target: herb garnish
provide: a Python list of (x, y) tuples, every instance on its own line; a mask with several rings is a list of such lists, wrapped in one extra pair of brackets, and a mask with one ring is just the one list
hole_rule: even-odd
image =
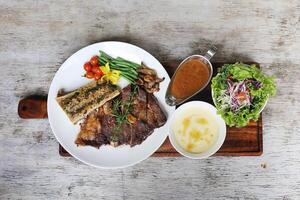
[(129, 95), (129, 98), (124, 102), (123, 102), (119, 99), (117, 99), (113, 100), (113, 105), (112, 112), (115, 117), (116, 121), (116, 124), (112, 131), (113, 133), (111, 137), (110, 136), (111, 141), (116, 142), (119, 140), (120, 136), (121, 128), (124, 122), (128, 123), (128, 115), (130, 114), (132, 107), (132, 103), (134, 98), (138, 92), (138, 86), (132, 84), (131, 87), (131, 91)]

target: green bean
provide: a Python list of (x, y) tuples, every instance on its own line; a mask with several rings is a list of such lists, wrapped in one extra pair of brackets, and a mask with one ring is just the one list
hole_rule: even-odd
[(129, 66), (126, 64), (115, 62), (114, 62), (116, 65), (122, 67), (134, 70), (135, 71), (138, 69), (132, 66)]
[(105, 65), (108, 61), (104, 58), (100, 56), (99, 55), (98, 60), (100, 64), (101, 65)]
[(100, 50), (99, 53), (100, 51), (100, 56), (104, 56), (106, 58), (110, 60), (114, 59), (113, 58), (104, 52)]
[(122, 68), (121, 66), (121, 68), (117, 66), (115, 67), (118, 68), (120, 70), (128, 72), (133, 74), (137, 76), (139, 74), (134, 70), (126, 68)]
[(134, 70), (130, 70), (127, 72), (129, 72), (135, 75), (136, 76), (138, 76), (138, 73)]
[(124, 72), (121, 72), (121, 73), (131, 77), (135, 79), (138, 79), (136, 78), (138, 77), (133, 74), (126, 72), (122, 71)]
[(116, 63), (114, 63), (115, 65), (121, 68), (126, 68), (127, 69), (136, 71), (138, 69), (136, 69), (132, 67), (127, 66), (122, 64)]
[(140, 66), (137, 66), (128, 62), (116, 60), (114, 60), (115, 63), (129, 67), (135, 69), (136, 69)]
[(112, 62), (116, 63), (117, 65), (121, 65), (122, 66), (131, 68), (135, 70), (137, 69), (137, 67), (130, 63), (122, 61), (113, 60)]
[(111, 66), (112, 69), (123, 71), (127, 71), (127, 69), (125, 68), (121, 68), (117, 66)]
[(129, 73), (125, 71), (120, 71), (121, 73), (121, 75), (127, 76), (135, 80), (138, 78), (138, 77), (133, 74)]
[(130, 82), (133, 83), (136, 81), (130, 77), (127, 76), (122, 74), (122, 78), (123, 77)]
[(136, 79), (137, 77), (137, 75), (130, 72), (131, 71), (121, 70), (117, 68), (112, 67), (113, 70), (117, 70), (124, 74), (126, 74), (130, 76), (131, 76), (131, 77)]
[(141, 65), (134, 62), (127, 60), (121, 57), (117, 57), (115, 60), (124, 61), (133, 65), (137, 67), (138, 67), (140, 66)]
[(113, 63), (109, 62), (110, 67), (115, 67), (117, 66)]
[(135, 84), (135, 82), (138, 78), (138, 74), (137, 69), (141, 65), (133, 62), (132, 62), (120, 57), (114, 58), (113, 58), (104, 52), (100, 50), (99, 53), (101, 54), (98, 56), (98, 60), (100, 64), (100, 65), (104, 65), (107, 63), (109, 63), (111, 69), (113, 70), (117, 70), (121, 72), (120, 75), (133, 84)]
[(139, 74), (134, 70), (127, 68), (125, 68), (117, 66), (113, 66), (110, 68), (114, 69), (119, 70), (121, 71), (130, 73), (136, 76)]
[(114, 65), (115, 67), (120, 69), (129, 70), (130, 70), (130, 68), (122, 66), (115, 64)]
[(121, 76), (125, 78), (131, 82), (135, 82), (136, 79), (137, 81), (137, 77), (133, 77), (133, 76), (127, 73), (125, 73), (121, 71)]

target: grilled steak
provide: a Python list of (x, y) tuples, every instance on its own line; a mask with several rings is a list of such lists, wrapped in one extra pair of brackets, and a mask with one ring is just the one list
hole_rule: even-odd
[(79, 133), (75, 142), (75, 144), (82, 146), (87, 145), (95, 146), (95, 147), (99, 148), (101, 145), (109, 143), (106, 137), (102, 134), (101, 133), (101, 124), (100, 117), (97, 112), (98, 111), (93, 111), (93, 112), (89, 114), (84, 122), (84, 123), (81, 124), (81, 129)]
[(111, 137), (114, 137), (114, 132), (115, 122), (115, 118), (112, 116), (104, 116), (102, 119), (102, 128), (101, 130), (103, 135), (105, 135), (115, 146), (117, 141), (117, 145), (128, 144), (126, 145), (134, 146), (138, 144), (140, 144), (152, 133), (154, 129), (150, 127), (147, 123), (141, 120), (137, 120), (134, 124), (128, 123), (123, 123), (121, 127), (121, 131), (118, 134), (118, 140), (116, 141), (112, 141)]
[[(134, 98), (132, 104), (132, 109), (131, 113), (140, 120), (147, 121), (147, 95), (146, 91), (141, 88), (139, 88), (139, 89), (136, 96)], [(127, 101), (129, 97), (131, 90), (131, 86), (129, 85), (122, 90), (121, 94), (121, 99), (123, 103)]]
[(153, 94), (148, 93), (147, 98), (147, 122), (151, 127), (155, 128), (160, 127), (164, 125), (167, 119), (159, 105), (159, 104), (157, 100)]
[[(122, 105), (126, 104), (131, 97), (131, 102), (130, 115), (132, 115), (135, 120), (129, 122), (129, 120), (122, 123), (118, 130), (116, 130), (116, 116), (113, 115), (112, 112), (113, 103), (107, 103), (100, 107), (96, 115), (92, 112), (86, 119), (83, 126), (81, 127), (81, 131), (76, 141), (82, 141), (80, 135), (84, 135), (87, 129), (91, 116), (99, 122), (94, 124), (96, 128), (92, 130), (98, 130), (93, 132), (89, 138), (94, 139), (96, 142), (90, 140), (86, 140), (85, 144), (76, 142), (76, 144), (83, 145), (101, 146), (109, 143), (114, 146), (125, 144), (127, 145), (134, 146), (142, 143), (147, 137), (153, 133), (154, 129), (164, 125), (167, 119), (160, 107), (157, 100), (153, 94), (149, 94), (143, 89), (139, 87), (136, 96), (130, 97), (132, 89), (130, 84), (122, 90), (120, 97), (116, 97), (120, 101)], [(120, 110), (124, 109), (124, 106), (121, 106)], [(100, 124), (100, 128), (97, 129), (98, 124)], [(98, 145), (91, 145), (95, 143)], [(97, 134), (93, 133), (97, 132)]]
[(105, 116), (109, 116), (111, 113), (111, 101), (110, 101), (108, 102), (107, 102), (101, 107), (97, 110), (92, 111), (80, 125), (81, 130), (80, 131), (75, 142), (76, 145), (83, 146), (88, 145), (93, 146), (98, 148), (102, 145), (106, 144), (110, 144), (106, 136), (102, 133), (101, 129), (102, 129), (101, 123), (101, 119)]

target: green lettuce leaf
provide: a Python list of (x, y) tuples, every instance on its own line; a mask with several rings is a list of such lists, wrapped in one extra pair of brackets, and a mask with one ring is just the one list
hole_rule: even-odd
[[(274, 77), (270, 77), (263, 74), (261, 70), (254, 65), (248, 65), (241, 63), (237, 63), (233, 64), (224, 64), (220, 69), (218, 73), (212, 80), (211, 89), (212, 89), (214, 102), (219, 114), (220, 114), (228, 126), (233, 127), (231, 126), (241, 127), (246, 126), (250, 120), (257, 120), (263, 107), (267, 101), (270, 96), (274, 96), (276, 93), (276, 87)], [(226, 97), (225, 92), (227, 89), (227, 79), (230, 78), (235, 81), (242, 81), (246, 79), (253, 79), (258, 81), (262, 83), (262, 87), (256, 88), (250, 85), (248, 88), (253, 99), (251, 106), (245, 107), (235, 112), (231, 110)]]

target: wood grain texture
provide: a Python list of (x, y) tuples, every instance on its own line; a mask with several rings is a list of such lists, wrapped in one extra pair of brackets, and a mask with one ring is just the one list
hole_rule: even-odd
[[(73, 0), (65, 1), (0, 0), (0, 64), (2, 68), (0, 75), (0, 199), (121, 199), (252, 199), (300, 199), (300, 133), (300, 99), (300, 56), (300, 2), (296, 0), (263, 1), (255, 0), (227, 1), (223, 0), (199, 1), (194, 0), (178, 1), (165, 0), (143, 1), (131, 0), (123, 1), (111, 0), (107, 1), (89, 0), (82, 2)], [(71, 158), (61, 158), (57, 151), (57, 142), (52, 134), (47, 120), (25, 120), (18, 118), (17, 105), (20, 99), (34, 93), (46, 96), (52, 78), (59, 67), (69, 56), (82, 47), (102, 40), (119, 40), (133, 43), (147, 50), (162, 62), (185, 57), (193, 53), (204, 52), (212, 42), (220, 48), (213, 61), (231, 62), (235, 61), (254, 60), (261, 64), (263, 71), (270, 75), (275, 75), (278, 87), (278, 95), (270, 100), (263, 113), (264, 153), (261, 157), (213, 157), (203, 160), (192, 160), (180, 157), (176, 158), (150, 158), (131, 168), (116, 170), (99, 170), (85, 165)]]

